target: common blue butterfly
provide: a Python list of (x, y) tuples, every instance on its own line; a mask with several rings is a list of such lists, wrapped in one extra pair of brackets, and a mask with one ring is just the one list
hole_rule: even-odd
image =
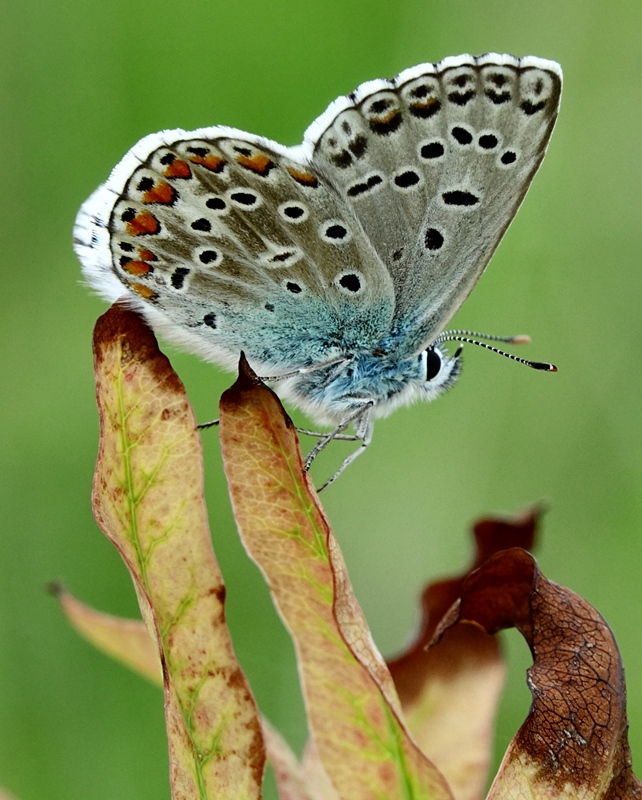
[[(222, 125), (193, 131), (168, 130), (145, 137), (128, 152), (105, 183), (82, 206), (75, 224), (75, 247), (88, 282), (110, 302), (124, 296), (161, 335), (214, 362), (232, 369), (243, 350), (257, 374), (276, 379), (279, 392), (318, 420), (336, 426), (313, 450), (310, 458), (353, 423), (361, 447), (345, 460), (342, 470), (371, 440), (374, 419), (417, 399), (433, 400), (454, 382), (460, 371), (460, 351), (449, 357), (443, 342), (467, 339), (464, 332), (442, 332), (478, 280), (521, 203), (545, 153), (558, 111), (563, 73), (557, 63), (539, 58), (489, 54), (477, 57), (465, 55), (409, 68), (391, 80), (371, 80), (335, 102), (307, 129), (302, 145), (290, 147)], [(525, 361), (536, 368), (553, 370), (552, 365)]]

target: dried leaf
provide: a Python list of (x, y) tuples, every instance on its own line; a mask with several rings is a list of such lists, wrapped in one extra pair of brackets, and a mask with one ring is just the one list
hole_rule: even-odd
[(158, 348), (152, 333), (137, 315), (117, 304), (98, 320), (94, 335), (94, 355), (101, 428), (101, 441), (94, 483), (94, 512), (99, 525), (120, 552), (132, 576), (144, 619), (157, 644), (163, 669), (166, 717), (170, 749), (170, 777), (173, 800), (213, 798), (235, 800), (260, 798), (264, 759), (260, 724), (250, 691), (234, 655), (224, 617), (224, 585), (212, 550), (202, 492), (201, 446), (192, 412), (181, 383)]
[(422, 750), (439, 768), (446, 778), (457, 800), (475, 800), (484, 796), (491, 759), (495, 717), (505, 674), (505, 670), (498, 640), (475, 626), (459, 625), (450, 629), (436, 647), (427, 649), (438, 623), (458, 597), (467, 574), (478, 567), (494, 553), (511, 546), (532, 547), (539, 511), (529, 511), (514, 520), (489, 519), (478, 522), (474, 528), (476, 551), (472, 566), (459, 576), (430, 584), (423, 593), (421, 622), (417, 637), (402, 654), (388, 664), (400, 698), (408, 727)]
[(497, 553), (466, 580), (460, 597), (440, 626), (439, 635), (451, 625), (465, 620), (480, 626), (489, 633), (513, 626), (520, 630), (530, 647), (534, 662), (527, 675), (533, 702), (529, 715), (510, 745), (489, 795), (489, 800), (505, 800), (526, 797), (532, 800), (610, 800), (642, 797), (642, 785), (633, 774), (627, 737), (626, 696), (622, 665), (614, 637), (604, 619), (584, 600), (567, 589), (549, 581), (541, 574), (533, 557), (520, 548)]
[(123, 618), (99, 611), (83, 603), (58, 584), (51, 587), (58, 600), (67, 618), (76, 631), (99, 650), (156, 684), (162, 686), (163, 678), (157, 647), (143, 621)]
[(263, 571), (279, 611), (295, 641), (312, 736), (324, 768), (342, 800), (400, 800), (452, 797), (440, 773), (425, 759), (408, 734), (400, 717), (399, 704), (390, 675), (373, 643), (361, 611), (351, 589), (343, 560), (307, 475), (303, 471), (295, 430), (273, 392), (261, 385), (242, 358), (240, 378), (221, 400), (221, 439), (229, 486), (238, 525), (247, 551)]

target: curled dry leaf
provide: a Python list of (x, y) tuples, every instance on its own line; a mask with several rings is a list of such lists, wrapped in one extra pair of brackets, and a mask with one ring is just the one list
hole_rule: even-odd
[(476, 800), (484, 796), (491, 761), (495, 718), (505, 675), (505, 667), (497, 638), (472, 625), (457, 625), (448, 630), (437, 647), (426, 648), (433, 638), (438, 623), (459, 596), (465, 577), (495, 553), (509, 547), (532, 548), (540, 512), (535, 508), (513, 519), (484, 519), (473, 527), (476, 550), (472, 566), (458, 576), (432, 583), (424, 590), (419, 631), (415, 639), (404, 652), (388, 664), (399, 695), (408, 727), (422, 750), (443, 772), (457, 800)]
[(52, 592), (57, 597), (68, 620), (76, 631), (99, 650), (156, 684), (162, 685), (163, 678), (158, 650), (149, 634), (147, 627), (140, 620), (126, 619), (99, 611), (83, 603), (58, 584), (52, 584)]
[(489, 800), (505, 800), (524, 797), (533, 800), (631, 800), (642, 797), (642, 786), (633, 773), (627, 737), (626, 696), (622, 664), (613, 634), (600, 614), (585, 601), (569, 590), (549, 581), (540, 573), (534, 558), (522, 549), (510, 549), (493, 556), (465, 581), (460, 598), (444, 619), (437, 633), (441, 635), (452, 625), (462, 621), (472, 622), (490, 633), (513, 626), (521, 632), (530, 647), (535, 662), (527, 674), (533, 702), (529, 715), (510, 745), (488, 796)]
[(264, 719), (263, 726), (267, 755), (273, 769), (278, 792), (279, 800), (341, 800), (336, 792), (315, 753), (310, 753), (311, 748), (309, 744), (300, 763), (289, 746), (277, 731)]
[(202, 465), (200, 437), (182, 385), (165, 356), (160, 353), (151, 331), (137, 315), (117, 304), (98, 320), (94, 335), (94, 356), (101, 429), (100, 447), (94, 483), (94, 511), (98, 524), (119, 551), (132, 576), (143, 617), (157, 645), (163, 670), (166, 717), (170, 749), (170, 777), (173, 800), (207, 799), (249, 800), (260, 797), (265, 755), (257, 711), (247, 684), (234, 655), (224, 617), (224, 585), (212, 549), (202, 492)]
[(326, 773), (342, 800), (408, 800), (453, 798), (442, 776), (418, 749), (402, 722), (398, 699), (387, 668), (372, 641), (360, 608), (354, 597), (340, 552), (307, 475), (303, 471), (295, 429), (273, 392), (261, 384), (242, 359), (240, 380), (222, 396), (221, 407), (221, 440), (229, 486), (239, 530), (249, 554), (262, 569), (277, 606), (294, 640), (313, 740)]

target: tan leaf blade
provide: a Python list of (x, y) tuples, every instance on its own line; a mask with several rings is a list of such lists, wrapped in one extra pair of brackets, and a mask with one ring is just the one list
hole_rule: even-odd
[(322, 764), (342, 800), (410, 800), (452, 797), (440, 773), (428, 762), (410, 738), (400, 718), (398, 700), (386, 666), (372, 642), (361, 611), (351, 589), (341, 554), (303, 469), (295, 431), (275, 395), (258, 381), (242, 358), (241, 374), (235, 386), (223, 395), (221, 403), (221, 443), (237, 522), (246, 548), (263, 571), (279, 611), (294, 639), (311, 731)]
[(224, 585), (213, 553), (202, 494), (201, 446), (195, 422), (181, 383), (158, 348), (152, 333), (139, 316), (117, 304), (98, 320), (94, 334), (94, 356), (101, 429), (101, 441), (94, 483), (94, 511), (98, 524), (120, 552), (132, 576), (143, 617), (158, 646), (164, 677), (165, 706), (170, 752), (170, 777), (173, 800), (212, 799), (247, 800), (260, 797), (264, 759), (260, 724), (249, 688), (234, 655), (224, 617)]
[(426, 649), (433, 637), (438, 623), (459, 596), (466, 576), (496, 552), (514, 546), (531, 549), (539, 511), (530, 511), (514, 519), (488, 519), (478, 522), (474, 528), (476, 551), (471, 567), (458, 576), (432, 583), (425, 588), (422, 598), (422, 618), (417, 636), (407, 649), (388, 665), (399, 695), (409, 729), (422, 750), (441, 769), (457, 800), (475, 800), (484, 796), (492, 754), (494, 724), (505, 672), (498, 639), (471, 625), (457, 625), (448, 630), (437, 646)]
[(490, 800), (505, 800), (524, 797), (530, 800), (607, 800), (642, 798), (642, 786), (633, 773), (627, 737), (626, 696), (622, 665), (614, 637), (605, 621), (593, 607), (569, 590), (549, 581), (540, 573), (534, 558), (522, 549), (510, 549), (497, 554), (466, 580), (460, 600), (450, 611), (439, 633), (458, 621), (467, 620), (479, 625), (490, 633), (512, 626), (518, 628), (529, 644), (534, 662), (527, 676), (534, 701), (529, 714), (510, 746), (488, 796)]
[(264, 718), (263, 723), (263, 729), (268, 759), (273, 769), (278, 792), (279, 800), (339, 800), (338, 796), (324, 773), (319, 774), (310, 770), (308, 764), (299, 762), (289, 746), (277, 731)]
[(163, 686), (163, 677), (157, 647), (146, 626), (141, 620), (126, 619), (99, 611), (80, 601), (60, 585), (52, 585), (51, 589), (59, 601), (66, 617), (76, 631), (99, 650), (154, 683)]

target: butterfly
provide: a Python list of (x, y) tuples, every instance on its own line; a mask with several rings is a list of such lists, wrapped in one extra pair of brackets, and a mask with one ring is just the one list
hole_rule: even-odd
[[(135, 145), (79, 210), (74, 232), (75, 247), (88, 283), (110, 302), (124, 297), (164, 337), (223, 367), (234, 368), (242, 351), (258, 374), (277, 381), (276, 389), (318, 421), (335, 426), (313, 449), (306, 464), (333, 438), (351, 438), (361, 442), (328, 484), (371, 442), (374, 420), (418, 399), (432, 400), (453, 384), (461, 371), (461, 348), (451, 357), (443, 343), (470, 341), (465, 331), (443, 331), (479, 278), (520, 205), (545, 154), (559, 108), (563, 72), (557, 63), (539, 58), (488, 54), (477, 57), (463, 55), (409, 68), (391, 80), (371, 80), (335, 102), (307, 128), (302, 144), (293, 147), (220, 125), (191, 131), (167, 130), (147, 136)], [(555, 370), (551, 364), (523, 362), (540, 369)], [(520, 337), (483, 337), (518, 343)]]

